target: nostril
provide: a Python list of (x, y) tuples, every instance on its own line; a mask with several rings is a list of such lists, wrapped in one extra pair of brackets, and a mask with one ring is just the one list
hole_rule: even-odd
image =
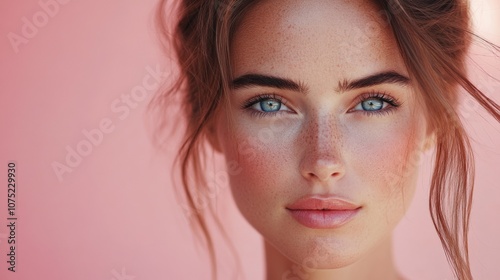
[(340, 178), (344, 172), (343, 165), (339, 161), (327, 160), (318, 160), (304, 159), (301, 165), (301, 173), (303, 177), (309, 180), (315, 180), (323, 182), (326, 181)]

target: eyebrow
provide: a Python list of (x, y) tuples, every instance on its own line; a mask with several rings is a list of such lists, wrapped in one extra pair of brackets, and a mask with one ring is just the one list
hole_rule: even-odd
[[(298, 81), (294, 81), (289, 79), (266, 75), (249, 73), (241, 76), (235, 79), (231, 82), (231, 88), (234, 89), (248, 88), (254, 86), (262, 86), (295, 91), (307, 94), (309, 90), (305, 83)], [(407, 77), (394, 71), (387, 71), (385, 72), (381, 72), (362, 78), (350, 81), (346, 79), (339, 81), (336, 91), (340, 93), (350, 90), (383, 84), (385, 83), (398, 84), (405, 86), (409, 84), (410, 79)]]

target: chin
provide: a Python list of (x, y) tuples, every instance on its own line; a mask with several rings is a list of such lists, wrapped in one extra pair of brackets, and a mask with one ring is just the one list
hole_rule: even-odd
[(317, 256), (313, 256), (304, 258), (300, 263), (294, 262), (294, 263), (303, 267), (307, 269), (314, 270), (321, 270), (338, 269), (346, 267), (354, 263), (360, 259), (356, 256), (348, 255), (341, 255), (343, 256), (335, 255), (331, 255), (323, 256), (319, 255)]
[(352, 241), (346, 243), (346, 240), (342, 241), (336, 238), (320, 238), (316, 237), (308, 242), (293, 240), (293, 245), (287, 244), (281, 244), (275, 247), (284, 256), (294, 264), (311, 270), (320, 269), (337, 269), (346, 267), (358, 261), (362, 258), (363, 254), (355, 249), (359, 249), (359, 243)]
[(342, 256), (336, 258), (328, 259), (318, 264), (318, 269), (337, 269), (346, 267), (358, 261), (360, 257), (354, 256)]

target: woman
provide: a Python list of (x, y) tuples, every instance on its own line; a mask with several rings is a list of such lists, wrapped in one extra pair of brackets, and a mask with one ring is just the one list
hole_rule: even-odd
[[(173, 42), (181, 72), (177, 83), (154, 100), (155, 105), (165, 108), (175, 92), (181, 93), (188, 123), (185, 140), (179, 155), (186, 199), (191, 209), (200, 210), (196, 201), (209, 188), (202, 175), (207, 143), (226, 158), (232, 193), (240, 212), (264, 238), (268, 279), (403, 279), (391, 259), (391, 233), (403, 216), (415, 190), (420, 155), (430, 149), (436, 151), (429, 203), (432, 219), (457, 279), (472, 279), (468, 256), (467, 235), (473, 187), (474, 164), (469, 141), (457, 113), (459, 89), (463, 89), (499, 121), (500, 107), (477, 89), (466, 77), (464, 59), (472, 39), (467, 1), (411, 1), (407, 0), (373, 1), (292, 0), (254, 1), (232, 0), (222, 1), (186, 1), (179, 2), (179, 18), (172, 39), (168, 34), (163, 0), (158, 18), (164, 38)], [(215, 258), (214, 248), (207, 224), (208, 208), (193, 215), (197, 230), (201, 232), (211, 256)]]

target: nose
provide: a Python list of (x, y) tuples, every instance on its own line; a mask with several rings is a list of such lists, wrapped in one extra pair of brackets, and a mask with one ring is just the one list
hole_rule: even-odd
[(319, 115), (305, 123), (305, 129), (302, 130), (301, 141), (300, 145), (303, 145), (303, 153), (300, 162), (300, 172), (303, 177), (310, 181), (314, 181), (325, 182), (341, 178), (345, 174), (344, 165), (342, 158), (342, 136), (336, 118), (329, 116), (319, 116)]

